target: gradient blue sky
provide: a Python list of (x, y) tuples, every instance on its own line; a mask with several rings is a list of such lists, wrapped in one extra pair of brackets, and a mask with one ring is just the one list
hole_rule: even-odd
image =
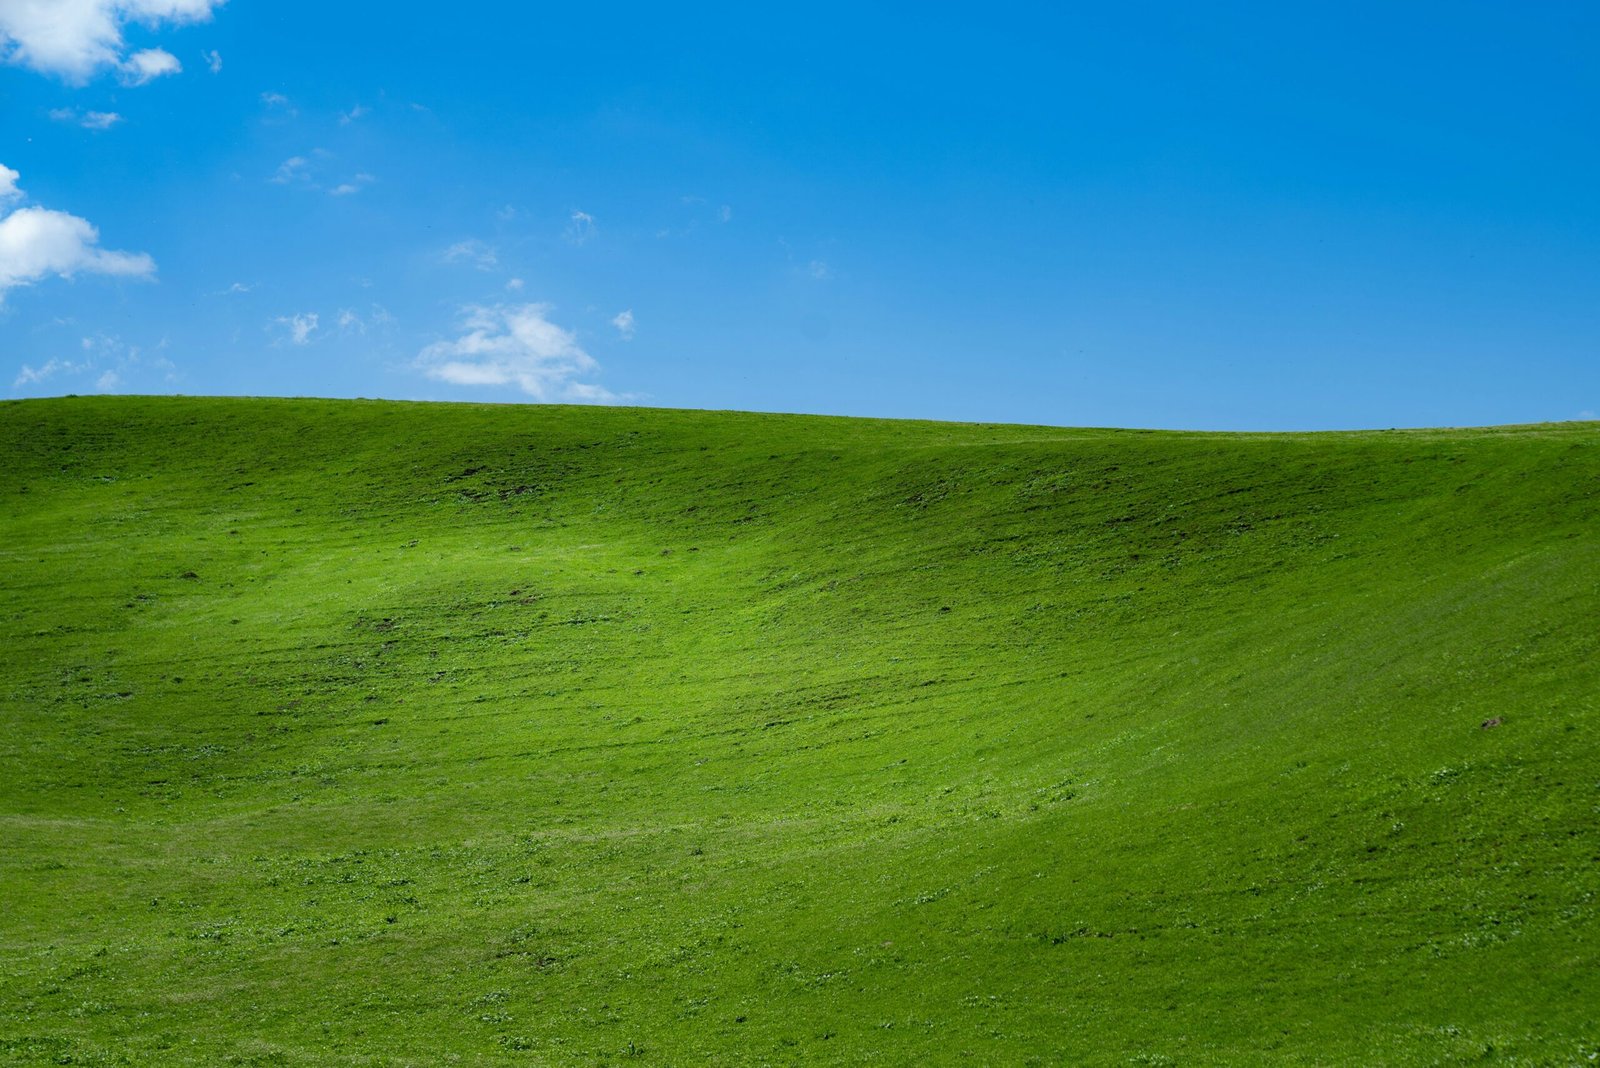
[(795, 5), (310, 3), (283, 0), (0, 0), (0, 385), (11, 397), (97, 391), (575, 401), (1063, 424), (1255, 429), (1454, 425), (1593, 418), (1600, 392), (1600, 4), (1580, 3)]

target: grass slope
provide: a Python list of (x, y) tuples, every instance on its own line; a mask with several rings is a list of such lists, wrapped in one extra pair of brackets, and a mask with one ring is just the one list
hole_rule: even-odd
[(0, 406), (0, 1060), (80, 1064), (1572, 1064), (1595, 1059), (1600, 1001), (1600, 429), (1592, 425), (1352, 434), (1236, 435), (1094, 431), (664, 411), (261, 400), (67, 399)]

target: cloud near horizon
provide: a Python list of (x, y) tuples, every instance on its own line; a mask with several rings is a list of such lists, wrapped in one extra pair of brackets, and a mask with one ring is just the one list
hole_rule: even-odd
[(535, 303), (518, 305), (469, 306), (462, 309), (461, 335), (453, 340), (436, 342), (421, 350), (414, 365), (430, 378), (460, 386), (514, 386), (537, 401), (562, 401), (584, 403), (603, 403), (619, 399), (602, 387), (578, 379), (600, 370), (598, 363), (581, 348), (574, 333), (549, 320), (550, 304)]
[(175, 73), (182, 68), (175, 57), (161, 49), (147, 49), (125, 57), (122, 26), (133, 21), (154, 27), (164, 22), (178, 24), (206, 22), (225, 0), (0, 0), (0, 61), (59, 77), (73, 84), (82, 84), (108, 67), (118, 70), (127, 84), (142, 85), (162, 75)]
[[(155, 261), (147, 254), (99, 249), (99, 232), (88, 220), (63, 212), (29, 205), (0, 216), (0, 303), (10, 289), (31, 285), (53, 275), (69, 279), (79, 273), (148, 279), (156, 275)], [(25, 196), (18, 186), (19, 172), (0, 164), (0, 205)]]
[(78, 363), (52, 358), (41, 366), (35, 367), (26, 364), (22, 365), (12, 384), (13, 391), (28, 385), (41, 383), (59, 374), (77, 375), (93, 368), (92, 362), (84, 362)]
[(81, 337), (77, 348), (78, 358), (53, 356), (41, 365), (23, 364), (12, 382), (12, 392), (38, 386), (55, 378), (73, 383), (68, 388), (76, 390), (89, 388), (102, 393), (119, 391), (130, 383), (147, 390), (157, 385), (169, 387), (178, 383), (182, 377), (177, 366), (166, 355), (167, 342), (163, 339), (152, 352), (126, 342), (118, 335), (96, 334)]

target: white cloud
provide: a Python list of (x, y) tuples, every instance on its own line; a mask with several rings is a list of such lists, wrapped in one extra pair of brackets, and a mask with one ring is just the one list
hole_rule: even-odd
[(523, 279), (519, 277), (513, 277), (506, 282), (505, 287), (507, 291), (517, 292), (523, 289), (525, 284)]
[[(67, 213), (38, 207), (23, 207), (0, 218), (0, 301), (9, 289), (32, 284), (52, 275), (69, 279), (80, 272), (150, 279), (155, 273), (155, 263), (148, 254), (98, 249), (99, 233), (87, 220)], [(18, 173), (0, 164), (0, 201), (21, 197), (17, 184)]]
[(106, 130), (122, 120), (122, 116), (114, 112), (86, 111), (81, 113), (71, 108), (56, 108), (47, 113), (53, 121), (78, 125), (86, 129), (98, 131)]
[(359, 315), (351, 309), (341, 309), (338, 315), (337, 324), (342, 334), (352, 332), (364, 334), (366, 330), (365, 324)]
[(630, 340), (635, 336), (636, 328), (634, 314), (630, 308), (621, 312), (611, 320), (612, 325), (616, 328), (623, 340)]
[(718, 215), (719, 220), (723, 223), (727, 223), (731, 221), (733, 217), (733, 212), (731, 206), (727, 205), (722, 205), (719, 210)]
[(376, 180), (371, 174), (361, 173), (356, 175), (351, 179), (329, 190), (329, 194), (333, 196), (348, 196), (359, 192)]
[(272, 121), (280, 123), (287, 119), (296, 117), (300, 113), (289, 98), (283, 94), (271, 91), (265, 91), (259, 95), (262, 105), (270, 112), (280, 113), (270, 117)]
[(91, 362), (75, 363), (52, 358), (45, 364), (37, 368), (23, 364), (11, 388), (16, 389), (26, 385), (40, 383), (58, 374), (77, 375), (93, 367)]
[[(0, 60), (81, 84), (104, 68), (132, 69), (135, 84), (142, 84), (160, 74), (177, 72), (177, 60), (159, 49), (146, 50), (124, 59), (122, 27), (131, 21), (156, 26), (163, 22), (186, 23), (207, 21), (224, 0), (0, 0)], [(160, 68), (146, 78), (141, 74), (154, 63)]]
[(806, 272), (812, 279), (820, 281), (830, 279), (832, 275), (832, 270), (826, 262), (814, 259), (807, 265)]
[(420, 352), (414, 364), (427, 376), (456, 385), (514, 386), (536, 400), (598, 403), (618, 399), (601, 387), (577, 379), (599, 370), (598, 364), (579, 346), (576, 335), (548, 319), (552, 307), (546, 304), (517, 305), (471, 306), (463, 309), (460, 337), (431, 344)]
[(597, 385), (582, 383), (573, 383), (568, 386), (563, 399), (572, 403), (604, 404), (617, 402), (624, 399)]
[(294, 186), (305, 189), (325, 192), (333, 196), (348, 196), (359, 192), (376, 181), (371, 173), (357, 173), (345, 180), (329, 185), (333, 180), (327, 176), (336, 157), (326, 149), (314, 148), (305, 154), (292, 156), (284, 160), (266, 181), (273, 184)]
[(444, 251), (443, 260), (447, 263), (468, 263), (483, 271), (491, 270), (499, 264), (496, 249), (475, 238), (458, 242)]
[(202, 58), (206, 61), (209, 72), (214, 75), (219, 74), (223, 68), (223, 60), (219, 51), (213, 49), (203, 53)]
[(229, 288), (223, 291), (221, 295), (230, 295), (247, 293), (255, 288), (255, 284), (246, 284), (239, 282), (233, 282)]
[(161, 339), (153, 356), (113, 335), (99, 334), (79, 338), (78, 347), (84, 355), (81, 361), (53, 358), (39, 367), (24, 365), (13, 382), (13, 390), (40, 383), (58, 376), (82, 380), (91, 379), (93, 388), (101, 392), (119, 391), (127, 387), (130, 378), (148, 383), (157, 374), (165, 384), (176, 384), (181, 377), (176, 366), (161, 353), (169, 346), (166, 338)]
[(310, 162), (305, 156), (294, 156), (284, 161), (268, 181), (277, 184), (287, 184), (293, 181), (307, 178), (306, 170)]
[(142, 86), (158, 78), (181, 73), (182, 67), (176, 56), (162, 49), (144, 49), (134, 53), (118, 66), (119, 77), (123, 84), (131, 86)]
[(274, 322), (287, 327), (291, 343), (298, 346), (308, 345), (319, 326), (319, 313), (311, 312), (277, 317)]
[(596, 233), (595, 218), (587, 212), (574, 210), (571, 214), (570, 221), (565, 237), (574, 244), (581, 245), (591, 238)]
[(349, 125), (370, 113), (371, 109), (366, 106), (358, 104), (346, 112), (341, 113), (339, 119), (339, 125)]

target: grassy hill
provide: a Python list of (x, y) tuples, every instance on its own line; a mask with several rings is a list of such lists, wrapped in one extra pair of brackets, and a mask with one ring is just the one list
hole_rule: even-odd
[(676, 411), (266, 400), (69, 399), (0, 404), (0, 1058), (26, 1064), (1576, 1064), (1600, 1051), (1600, 445), (1596, 424), (1387, 433), (1236, 435), (1052, 429)]

